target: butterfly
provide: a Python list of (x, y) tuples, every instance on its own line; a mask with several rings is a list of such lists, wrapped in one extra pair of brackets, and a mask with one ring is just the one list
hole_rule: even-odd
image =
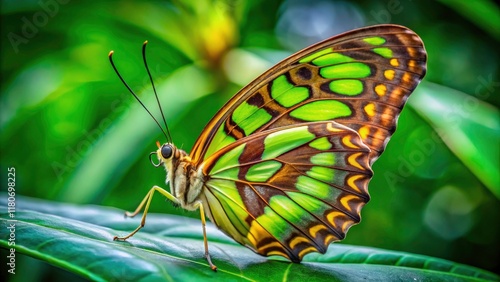
[[(308, 47), (283, 60), (243, 88), (224, 105), (208, 123), (198, 138), (189, 154), (174, 145), (165, 122), (167, 143), (157, 143), (158, 149), (149, 155), (158, 159), (156, 166), (163, 166), (167, 171), (166, 182), (171, 187), (169, 191), (154, 185), (135, 211), (125, 215), (131, 217), (144, 210), (141, 225), (127, 236), (113, 238), (117, 240), (127, 240), (143, 227), (152, 197), (157, 192), (187, 210), (200, 210), (204, 240), (205, 256), (211, 268), (217, 270), (209, 254), (205, 226), (205, 215), (222, 231), (239, 243), (264, 256), (278, 255), (298, 263), (310, 252), (324, 253), (332, 242), (342, 240), (351, 226), (360, 222), (360, 210), (369, 201), (368, 184), (373, 174), (371, 166), (383, 151), (395, 130), (398, 117), (408, 98), (425, 75), (427, 55), (422, 41), (416, 33), (403, 26), (385, 24), (362, 28), (338, 35)], [(110, 61), (121, 80), (140, 102), (121, 77), (114, 65), (110, 54)]]

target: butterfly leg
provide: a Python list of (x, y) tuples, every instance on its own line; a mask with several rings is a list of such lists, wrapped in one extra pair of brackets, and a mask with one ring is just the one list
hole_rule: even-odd
[(217, 269), (217, 267), (212, 263), (210, 255), (208, 249), (208, 242), (206, 232), (206, 222), (204, 210), (203, 205), (202, 203), (199, 203), (200, 215), (201, 213), (202, 227), (204, 240), (205, 256), (209, 264), (210, 268), (214, 271), (218, 270)]
[(139, 230), (145, 226), (146, 218), (151, 201), (152, 198), (155, 192), (158, 192), (166, 197), (171, 201), (177, 204), (179, 204), (178, 200), (172, 195), (169, 192), (158, 186), (153, 186), (139, 205), (133, 213), (125, 212), (125, 217), (133, 217), (137, 215), (142, 209), (144, 206), (144, 211), (140, 225), (136, 229), (126, 236), (122, 237), (115, 236), (112, 240), (124, 241), (136, 234)]

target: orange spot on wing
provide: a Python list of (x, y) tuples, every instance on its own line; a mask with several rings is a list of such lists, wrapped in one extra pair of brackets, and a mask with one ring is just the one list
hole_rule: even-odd
[[(269, 237), (269, 233), (256, 221), (252, 221), (251, 227), (248, 234), (247, 233), (247, 238), (253, 246), (257, 247), (259, 241), (265, 238)], [(261, 252), (260, 250), (266, 246), (259, 248), (259, 253)]]
[(333, 211), (329, 213), (328, 213), (326, 217), (329, 223), (335, 228), (337, 228), (335, 221), (335, 218), (338, 217), (343, 217), (345, 216), (344, 213), (337, 211)]
[(414, 57), (416, 56), (416, 52), (414, 48), (410, 47), (407, 47), (407, 50), (410, 56), (410, 57)]
[(395, 76), (395, 71), (391, 69), (389, 70), (385, 70), (384, 73), (385, 78), (389, 80), (393, 80)]
[(382, 84), (380, 84), (375, 87), (375, 92), (380, 96), (384, 96), (386, 93), (387, 89), (386, 85)]
[(331, 243), (333, 241), (337, 239), (337, 240), (339, 239), (335, 236), (330, 234), (326, 236), (325, 237), (324, 244), (327, 245)]
[(356, 149), (360, 147), (355, 145), (354, 145), (351, 140), (351, 136), (349, 135), (347, 135), (342, 138), (342, 143), (346, 146), (351, 148), (355, 148)]
[(358, 180), (363, 178), (365, 176), (361, 175), (355, 175), (353, 176), (352, 176), (347, 179), (347, 183), (349, 187), (358, 192), (364, 193), (363, 192), (365, 191), (361, 191), (358, 186), (357, 186), (355, 182)]
[(275, 241), (274, 241), (270, 243), (260, 247), (258, 249), (260, 253), (268, 253), (265, 250), (265, 249), (270, 248), (277, 247), (281, 249), (283, 248), (281, 244), (279, 242)]
[(368, 126), (362, 126), (359, 130), (360, 137), (364, 140), (366, 140), (370, 132), (370, 127)]
[(265, 254), (268, 256), (275, 255), (282, 256), (289, 259), (290, 261), (290, 257), (285, 253), (280, 251), (274, 250), (275, 251), (271, 251)]
[(316, 237), (317, 233), (322, 230), (327, 230), (327, 227), (325, 225), (319, 224), (314, 226), (309, 229), (309, 232), (312, 237)]
[(348, 211), (352, 211), (351, 206), (350, 208), (349, 201), (350, 201), (354, 199), (357, 199), (358, 197), (354, 195), (347, 195), (343, 197), (342, 197), (340, 201), (343, 207), (347, 209)]
[(317, 252), (317, 249), (315, 247), (311, 246), (306, 248), (305, 248), (298, 253), (299, 258), (301, 258), (306, 254), (312, 252)]
[(376, 112), (375, 114), (375, 104), (371, 103), (368, 103), (364, 108), (365, 111), (368, 116), (371, 117), (375, 116)]
[(333, 127), (333, 123), (327, 123), (327, 130), (331, 132), (340, 132), (344, 130), (337, 128)]
[(410, 84), (412, 80), (411, 74), (408, 72), (406, 72), (403, 76), (402, 81), (406, 83)]
[(348, 220), (344, 222), (342, 226), (342, 230), (345, 234), (351, 225), (352, 226), (354, 223), (354, 221), (350, 220)]
[(365, 168), (360, 165), (356, 159), (364, 153), (354, 153), (348, 157), (348, 163), (353, 166), (360, 169), (361, 170), (365, 170)]
[(299, 244), (302, 243), (306, 242), (305, 243), (309, 242), (310, 241), (306, 238), (301, 236), (297, 236), (293, 238), (290, 242), (289, 246), (293, 249)]

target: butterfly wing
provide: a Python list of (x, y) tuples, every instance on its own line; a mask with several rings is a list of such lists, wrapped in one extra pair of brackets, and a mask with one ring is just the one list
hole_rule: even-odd
[(190, 155), (195, 165), (204, 171), (204, 191), (201, 196), (208, 215), (219, 228), (237, 241), (263, 255), (280, 255), (299, 262), (305, 254), (312, 251), (324, 252), (330, 242), (343, 238), (349, 227), (360, 221), (360, 210), (369, 199), (367, 186), (372, 174), (371, 165), (382, 152), (395, 129), (397, 118), (408, 97), (424, 76), (426, 69), (426, 54), (422, 41), (415, 33), (404, 27), (392, 25), (381, 25), (354, 30), (331, 38), (307, 48), (282, 61), (237, 93), (210, 121), (196, 142)]
[(222, 148), (243, 137), (269, 129), (305, 122), (332, 120), (345, 125), (357, 131), (366, 145), (371, 149), (371, 163), (380, 155), (395, 129), (397, 118), (408, 97), (426, 73), (426, 53), (421, 39), (412, 31), (405, 27), (393, 25), (379, 25), (351, 31), (331, 38), (311, 46), (287, 58), (263, 74), (240, 91), (220, 110), (208, 124), (194, 145), (191, 156), (195, 163), (199, 163)]
[(242, 138), (221, 150), (209, 158), (203, 167), (203, 173), (209, 177), (204, 186), (203, 199), (207, 214), (218, 227), (240, 243), (263, 255), (280, 255), (298, 263), (305, 254), (314, 251), (324, 253), (331, 242), (343, 239), (349, 227), (360, 221), (360, 210), (369, 199), (367, 186), (372, 174), (369, 163), (370, 149), (364, 145), (356, 131), (334, 122), (310, 122), (267, 130)]

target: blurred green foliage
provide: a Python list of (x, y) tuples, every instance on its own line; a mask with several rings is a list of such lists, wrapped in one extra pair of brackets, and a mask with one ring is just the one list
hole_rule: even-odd
[[(16, 168), (16, 192), (23, 195), (66, 202), (112, 206), (127, 210), (133, 210), (152, 185), (164, 186), (165, 172), (150, 165), (148, 153), (156, 149), (155, 140), (165, 141), (159, 129), (118, 80), (106, 57), (111, 49), (115, 50), (114, 59), (123, 76), (155, 115), (159, 115), (140, 53), (142, 41), (148, 40), (148, 60), (175, 144), (188, 152), (207, 122), (220, 107), (246, 83), (284, 57), (321, 39), (358, 27), (380, 23), (394, 23), (408, 26), (422, 37), (429, 55), (428, 74), (401, 115), (398, 128), (382, 157), (374, 165), (375, 175), (370, 185), (371, 201), (364, 209), (362, 223), (351, 230), (345, 242), (440, 257), (498, 272), (500, 267), (499, 185), (500, 95), (499, 49), (500, 9), (493, 1), (395, 1), (335, 1), (331, 0), (247, 1), (240, 0), (214, 1), (111, 1), (28, 0), (24, 1), (1, 1), (1, 96), (0, 131), (2, 180), (6, 177), (8, 167)], [(200, 215), (175, 208), (158, 198), (153, 202), (152, 211), (195, 217)], [(2, 190), (6, 191), (6, 181), (2, 181)], [(47, 277), (51, 275), (35, 267)]]

